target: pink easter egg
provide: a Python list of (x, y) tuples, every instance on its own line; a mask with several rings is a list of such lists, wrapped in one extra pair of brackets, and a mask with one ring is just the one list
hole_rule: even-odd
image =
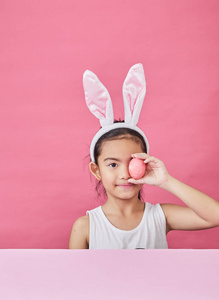
[(133, 179), (137, 180), (138, 179), (142, 178), (145, 173), (146, 169), (146, 165), (142, 159), (134, 158), (130, 161), (129, 166), (129, 173)]

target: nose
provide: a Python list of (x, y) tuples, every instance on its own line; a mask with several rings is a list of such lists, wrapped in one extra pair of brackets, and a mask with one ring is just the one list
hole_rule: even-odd
[(125, 163), (122, 167), (121, 165), (120, 174), (120, 178), (124, 180), (127, 180), (132, 177), (130, 175), (129, 172), (129, 168), (128, 164), (126, 165)]

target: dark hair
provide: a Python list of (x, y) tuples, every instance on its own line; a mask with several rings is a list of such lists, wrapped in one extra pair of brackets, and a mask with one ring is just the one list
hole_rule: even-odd
[[(113, 129), (101, 136), (97, 142), (94, 149), (94, 159), (96, 164), (98, 165), (98, 157), (100, 156), (102, 148), (104, 142), (121, 138), (123, 138), (123, 136), (127, 136), (127, 135), (137, 143), (141, 144), (143, 152), (147, 153), (147, 149), (146, 144), (143, 137), (142, 138), (141, 134), (134, 130), (129, 128), (127, 128), (121, 127), (123, 128), (119, 128)], [(101, 182), (99, 181), (96, 187), (96, 192), (97, 190), (98, 195), (100, 195), (100, 188), (103, 188)], [(115, 119), (114, 123), (124, 123), (124, 121), (116, 120)], [(138, 198), (142, 201), (141, 192), (139, 192)], [(104, 190), (104, 195), (105, 193), (105, 188)]]

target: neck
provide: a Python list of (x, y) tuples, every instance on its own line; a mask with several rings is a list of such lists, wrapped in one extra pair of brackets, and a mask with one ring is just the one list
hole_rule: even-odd
[(103, 209), (108, 211), (109, 210), (113, 213), (118, 214), (127, 215), (137, 211), (140, 210), (144, 209), (144, 202), (143, 202), (137, 197), (130, 199), (115, 199), (114, 197), (108, 196), (107, 202), (102, 206)]

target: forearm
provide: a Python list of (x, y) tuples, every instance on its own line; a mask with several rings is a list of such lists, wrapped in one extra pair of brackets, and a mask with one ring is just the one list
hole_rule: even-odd
[(169, 175), (167, 180), (165, 184), (161, 185), (160, 186), (160, 187), (173, 194), (186, 204), (189, 207), (200, 217), (206, 221), (213, 224), (215, 226), (219, 226), (219, 202), (218, 202), (212, 198), (205, 194), (185, 184), (173, 177)]

